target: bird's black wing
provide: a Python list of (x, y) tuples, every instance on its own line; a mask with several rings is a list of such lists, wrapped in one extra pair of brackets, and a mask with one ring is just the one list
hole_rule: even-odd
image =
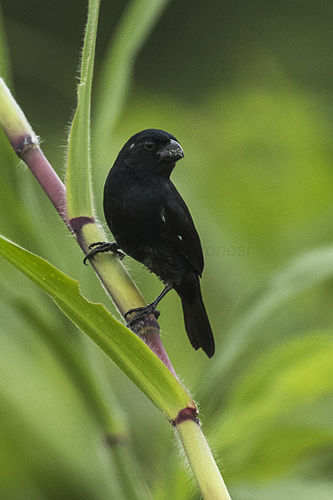
[(193, 222), (191, 215), (184, 201), (174, 186), (172, 185), (170, 196), (161, 206), (160, 217), (161, 215), (161, 231), (162, 237), (172, 242), (181, 253), (193, 267), (201, 277), (204, 265), (202, 249), (200, 239)]

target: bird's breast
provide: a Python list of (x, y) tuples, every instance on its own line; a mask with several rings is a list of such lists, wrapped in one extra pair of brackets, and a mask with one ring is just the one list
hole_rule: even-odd
[(151, 195), (148, 188), (141, 184), (130, 185), (121, 185), (121, 189), (117, 190), (111, 185), (107, 193), (104, 197), (104, 211), (106, 220), (113, 234), (117, 241), (126, 253), (130, 253), (134, 247), (151, 247), (153, 235), (156, 233), (157, 227), (156, 228), (157, 221), (156, 216), (159, 212), (158, 196)]

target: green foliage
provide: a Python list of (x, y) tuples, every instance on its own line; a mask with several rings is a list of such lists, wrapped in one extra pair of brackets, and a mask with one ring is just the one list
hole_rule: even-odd
[(0, 236), (0, 253), (12, 264), (24, 274), (36, 285), (52, 297), (61, 310), (102, 349), (147, 396), (158, 407), (167, 414), (170, 419), (175, 419), (180, 410), (190, 404), (191, 400), (183, 388), (165, 366), (137, 336), (114, 319), (102, 304), (92, 303), (86, 300), (80, 292), (78, 283), (70, 278), (43, 259), (27, 251), (4, 238)]
[(266, 322), (271, 315), (289, 301), (307, 290), (312, 288), (319, 283), (327, 281), (333, 277), (333, 246), (326, 246), (299, 256), (284, 269), (273, 275), (260, 296), (237, 318), (226, 336), (224, 347), (219, 356), (219, 361), (211, 369), (202, 385), (202, 391), (209, 391), (216, 381), (224, 376), (244, 353), (244, 351), (249, 350), (255, 341), (257, 336), (260, 332), (260, 325)]
[(325, 452), (328, 448), (333, 446), (333, 428), (331, 416), (333, 401), (333, 339), (331, 331), (326, 333), (314, 332), (310, 335), (294, 339), (263, 354), (257, 356), (226, 404), (224, 411), (216, 424), (214, 435), (215, 442), (219, 444), (221, 454), (227, 462), (231, 480), (265, 480), (278, 477), (299, 466), (311, 456)]

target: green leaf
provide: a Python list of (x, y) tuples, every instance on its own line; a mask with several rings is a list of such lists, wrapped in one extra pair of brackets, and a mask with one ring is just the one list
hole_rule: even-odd
[(90, 0), (88, 17), (82, 54), (81, 67), (80, 82), (78, 86), (78, 100), (77, 105), (69, 136), (69, 140), (66, 177), (67, 197), (67, 211), (69, 219), (80, 216), (93, 217), (93, 212), (92, 193), (90, 179), (91, 162), (90, 155), (90, 127), (91, 91), (93, 74), (95, 49), (98, 17), (100, 0)]
[(129, 87), (136, 57), (142, 46), (156, 22), (168, 0), (133, 0), (127, 9), (118, 28), (108, 52), (105, 61), (98, 93), (95, 134), (96, 142), (96, 151), (100, 154), (103, 161), (105, 161), (105, 155), (115, 125), (123, 108)]
[(104, 351), (156, 406), (166, 413), (169, 419), (174, 419), (177, 415), (179, 410), (191, 404), (191, 398), (182, 386), (153, 352), (148, 348), (146, 344), (128, 329), (116, 320), (112, 316), (102, 304), (90, 302), (80, 293), (78, 282), (72, 279), (43, 259), (0, 236), (0, 254), (10, 262), (42, 290), (50, 295), (63, 312)]
[(224, 411), (214, 430), (214, 438), (223, 454), (231, 478), (259, 480), (277, 477), (310, 457), (314, 453), (316, 457), (333, 445), (333, 427), (332, 420), (333, 398), (333, 341), (332, 332), (315, 332), (290, 341), (270, 352), (257, 356), (249, 370), (225, 405)]

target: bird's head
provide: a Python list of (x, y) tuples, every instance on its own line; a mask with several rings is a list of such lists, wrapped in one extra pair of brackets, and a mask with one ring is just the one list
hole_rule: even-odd
[(119, 154), (117, 159), (124, 163), (138, 174), (139, 172), (143, 175), (156, 175), (165, 177), (169, 177), (177, 161), (185, 156), (182, 148), (175, 137), (167, 132), (157, 129), (148, 129), (137, 133), (130, 138), (123, 147)]

